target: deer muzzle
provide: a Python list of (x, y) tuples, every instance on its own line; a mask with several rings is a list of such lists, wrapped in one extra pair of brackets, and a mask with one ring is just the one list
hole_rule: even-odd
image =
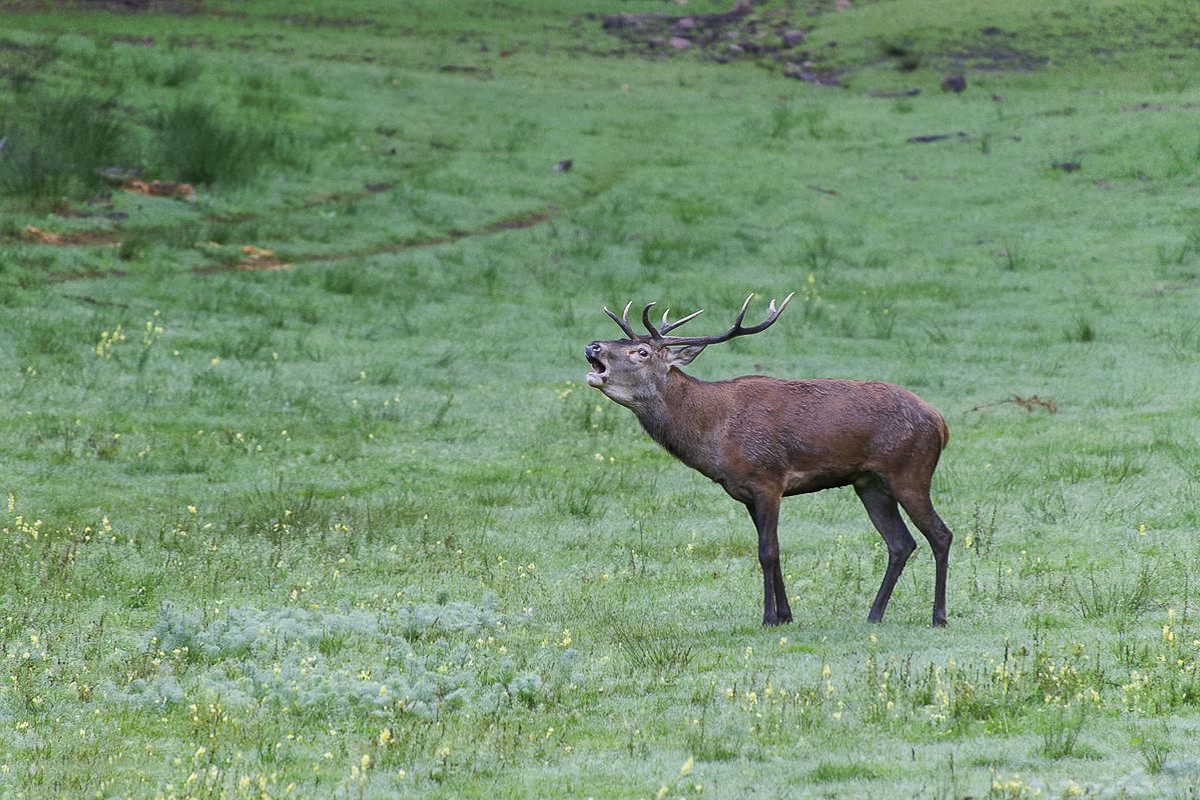
[(593, 369), (586, 376), (587, 384), (595, 389), (603, 386), (607, 380), (608, 368), (603, 359), (603, 348), (599, 342), (593, 342), (585, 348), (585, 357)]

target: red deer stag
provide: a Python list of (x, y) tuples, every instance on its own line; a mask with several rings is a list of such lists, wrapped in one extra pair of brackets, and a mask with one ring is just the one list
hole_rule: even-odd
[(641, 313), (647, 335), (634, 332), (629, 321), (629, 304), (621, 317), (604, 308), (628, 338), (590, 343), (584, 350), (590, 366), (587, 383), (634, 413), (647, 433), (675, 457), (722, 486), (730, 496), (746, 506), (757, 529), (764, 586), (764, 626), (792, 621), (779, 558), (778, 519), (782, 497), (852, 485), (888, 548), (888, 566), (868, 617), (872, 622), (882, 619), (893, 590), (916, 545), (898, 510), (901, 506), (931, 545), (935, 562), (933, 625), (946, 624), (945, 594), (952, 533), (936, 512), (930, 498), (931, 479), (950, 434), (941, 415), (911, 392), (884, 382), (821, 379), (792, 381), (752, 375), (715, 383), (698, 380), (682, 372), (707, 346), (763, 331), (774, 323), (793, 295), (777, 307), (772, 299), (764, 322), (744, 328), (743, 319), (753, 294), (747, 298), (730, 329), (720, 335), (693, 337), (666, 335), (697, 316), (700, 311), (671, 322), (666, 312), (657, 328), (650, 320), (651, 302)]

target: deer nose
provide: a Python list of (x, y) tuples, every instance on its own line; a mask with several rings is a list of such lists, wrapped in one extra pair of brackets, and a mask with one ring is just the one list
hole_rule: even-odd
[(599, 341), (594, 341), (585, 347), (585, 355), (588, 357), (593, 357), (598, 356), (601, 349)]

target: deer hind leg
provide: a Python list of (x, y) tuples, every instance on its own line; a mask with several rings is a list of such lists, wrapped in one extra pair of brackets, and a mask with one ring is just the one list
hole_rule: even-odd
[(901, 505), (915, 526), (919, 529), (930, 544), (935, 562), (935, 580), (933, 618), (933, 625), (938, 627), (947, 625), (946, 602), (946, 593), (948, 574), (948, 563), (953, 534), (937, 513), (929, 496), (927, 482), (920, 490), (902, 494), (898, 498)]
[(746, 504), (758, 532), (759, 558), (763, 576), (764, 594), (763, 626), (771, 626), (792, 622), (792, 615), (784, 584), (779, 555), (778, 522), (781, 498), (777, 496), (757, 496), (755, 500)]
[(856, 491), (868, 513), (872, 522), (884, 540), (888, 550), (888, 562), (886, 571), (868, 617), (870, 622), (879, 622), (883, 616), (895, 586), (909, 558), (916, 549), (916, 543), (900, 515), (897, 501), (875, 478), (867, 482), (854, 484)]

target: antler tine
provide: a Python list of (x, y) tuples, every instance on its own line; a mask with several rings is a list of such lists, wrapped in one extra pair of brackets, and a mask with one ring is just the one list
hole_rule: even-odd
[(606, 307), (603, 308), (604, 313), (610, 317), (622, 330), (631, 340), (636, 340), (641, 336), (632, 329), (628, 321), (628, 314), (633, 301), (629, 301), (625, 307), (621, 317), (619, 317)]
[(642, 313), (642, 320), (644, 325), (649, 333), (651, 338), (657, 340), (662, 338), (662, 333), (654, 326), (649, 317), (649, 311), (656, 303), (652, 301), (645, 306)]
[[(740, 329), (742, 323), (750, 302), (754, 295), (750, 293), (743, 303), (735, 319), (734, 326), (735, 329)], [(773, 308), (773, 299), (772, 304), (771, 308)]]
[[(669, 337), (669, 344), (673, 346), (692, 345), (706, 345), (720, 343), (736, 337), (754, 334), (763, 331), (775, 322), (795, 293), (791, 292), (777, 307), (773, 298), (770, 302), (766, 319), (761, 323), (748, 327), (743, 326), (744, 317), (753, 294), (746, 299), (735, 319), (733, 326), (724, 333), (712, 336), (700, 337)], [(687, 317), (674, 325), (676, 326), (692, 317)]]
[(750, 299), (748, 298), (737, 318), (733, 327), (734, 335), (747, 335), (759, 332), (773, 324), (795, 293), (791, 292), (777, 308), (774, 299), (770, 299), (767, 318), (763, 322), (748, 328), (742, 327), (743, 317)]
[(703, 309), (698, 310), (674, 322), (668, 322), (669, 309), (663, 314), (662, 323), (660, 327), (660, 333), (665, 334), (674, 329), (693, 319), (700, 314), (703, 313)]

